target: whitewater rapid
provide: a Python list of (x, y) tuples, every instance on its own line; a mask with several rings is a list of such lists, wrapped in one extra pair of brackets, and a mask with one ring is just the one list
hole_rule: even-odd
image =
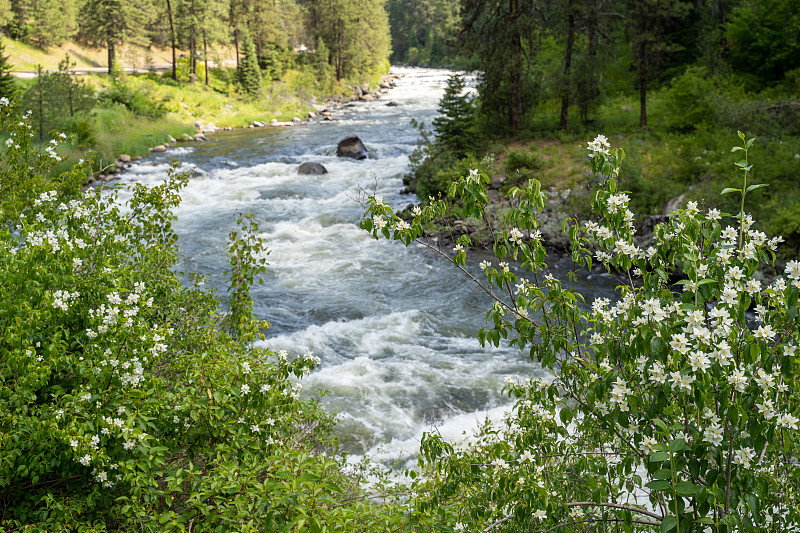
[[(387, 463), (410, 461), (416, 452), (422, 433), (434, 427), (454, 440), (487, 417), (498, 419), (511, 403), (502, 393), (505, 378), (524, 379), (544, 373), (514, 348), (482, 348), (476, 338), (488, 303), (451, 264), (415, 245), (406, 248), (396, 242), (376, 241), (357, 227), (364, 208), (356, 201), (362, 189), (382, 196), (397, 211), (417, 202), (415, 196), (403, 193), (402, 177), (409, 169), (409, 157), (421, 136), (411, 119), (431, 124), (450, 71), (430, 69), (394, 69), (401, 77), (396, 88), (381, 100), (334, 110), (340, 121), (299, 126), (238, 131), (213, 136), (209, 142), (184, 144), (136, 163), (123, 180), (151, 185), (164, 180), (172, 157), (181, 159), (180, 168), (194, 173), (182, 195), (182, 203), (176, 211), (182, 271), (211, 274), (207, 285), (225, 292), (226, 242), (238, 211), (257, 214), (270, 251), (264, 283), (251, 289), (258, 318), (272, 322), (264, 346), (298, 355), (310, 351), (321, 359), (320, 367), (303, 381), (303, 392), (310, 398), (318, 388), (330, 392), (322, 397), (323, 406), (338, 414), (337, 430), (346, 440), (346, 448), (355, 454), (367, 453)], [(359, 134), (369, 151), (369, 158), (362, 161), (335, 158), (336, 142), (351, 133)], [(317, 176), (299, 176), (295, 170), (303, 162), (322, 163), (330, 173)], [(594, 291), (598, 280), (585, 282)]]

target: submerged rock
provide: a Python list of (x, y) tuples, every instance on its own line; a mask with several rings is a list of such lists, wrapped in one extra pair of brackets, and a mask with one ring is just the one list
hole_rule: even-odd
[(355, 134), (347, 136), (338, 143), (336, 155), (340, 157), (352, 158), (358, 160), (362, 160), (367, 158), (367, 150), (360, 138)]
[(300, 165), (297, 170), (298, 174), (305, 175), (320, 175), (328, 173), (327, 169), (321, 164), (317, 163), (307, 162)]

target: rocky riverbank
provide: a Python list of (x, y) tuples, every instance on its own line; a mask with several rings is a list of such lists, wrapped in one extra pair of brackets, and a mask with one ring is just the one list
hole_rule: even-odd
[[(195, 134), (185, 133), (177, 139), (170, 134), (166, 141), (149, 147), (149, 153), (166, 153), (170, 148), (190, 143), (209, 141), (209, 136), (237, 129), (252, 129), (270, 127), (289, 127), (309, 125), (313, 123), (339, 121), (339, 111), (358, 105), (359, 103), (376, 101), (384, 97), (395, 87), (400, 76), (393, 74), (383, 75), (379, 84), (371, 89), (367, 84), (353, 86), (351, 95), (330, 98), (321, 103), (312, 100), (308, 104), (309, 110), (304, 117), (294, 117), (286, 122), (274, 118), (267, 122), (256, 120), (245, 126), (222, 125), (198, 120), (193, 123)], [(124, 153), (119, 153), (114, 163), (106, 165), (89, 178), (87, 185), (97, 185), (114, 180), (134, 162), (140, 160), (141, 156), (134, 156)], [(389, 101), (386, 106), (396, 106), (397, 102)]]

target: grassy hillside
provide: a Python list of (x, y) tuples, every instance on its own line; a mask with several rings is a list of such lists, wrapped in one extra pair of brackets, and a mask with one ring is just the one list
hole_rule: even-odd
[[(186, 58), (178, 61), (178, 81), (171, 80), (171, 71), (161, 72), (142, 70), (136, 73), (122, 72), (115, 77), (100, 73), (73, 76), (69, 81), (53, 76), (43, 83), (36, 79), (18, 79), (17, 99), (21, 108), (33, 110), (32, 123), (38, 124), (40, 107), (43, 132), (60, 131), (75, 135), (81, 148), (73, 156), (78, 159), (86, 148), (96, 151), (98, 170), (105, 167), (123, 153), (133, 156), (145, 156), (149, 148), (167, 142), (170, 137), (179, 138), (185, 133), (194, 134), (196, 121), (221, 127), (244, 127), (256, 121), (268, 123), (272, 120), (287, 121), (297, 118), (306, 118), (314, 102), (352, 93), (346, 82), (337, 83), (328, 72), (322, 72), (306, 57), (297, 56), (276, 80), (264, 81), (257, 95), (248, 97), (239, 89), (232, 50), (221, 49), (209, 54), (210, 65), (221, 65), (209, 69), (209, 85), (205, 84), (204, 64), (198, 63), (197, 81), (191, 82)], [(29, 70), (40, 64), (47, 70), (55, 71), (67, 53), (74, 62), (74, 69), (105, 66), (105, 50), (81, 47), (73, 43), (43, 51), (12, 40), (5, 40), (9, 62), (15, 70)], [(121, 67), (141, 69), (148, 65), (169, 65), (172, 51), (129, 47), (119, 53)], [(86, 105), (75, 111), (64, 108), (63, 96), (69, 88), (80, 93)], [(45, 100), (44, 105), (39, 105), (40, 98)]]
[[(76, 68), (88, 68), (107, 67), (107, 52), (105, 48), (92, 48), (80, 45), (74, 42), (68, 42), (60, 46), (43, 49), (12, 39), (4, 38), (6, 52), (15, 70), (35, 70), (38, 64), (47, 69), (56, 69), (60, 60), (67, 54), (76, 62)], [(171, 63), (171, 50), (167, 48), (124, 46), (118, 58), (122, 66), (139, 69), (146, 70), (149, 65), (163, 65)], [(214, 53), (224, 59), (233, 59), (231, 52), (227, 50), (222, 49)]]

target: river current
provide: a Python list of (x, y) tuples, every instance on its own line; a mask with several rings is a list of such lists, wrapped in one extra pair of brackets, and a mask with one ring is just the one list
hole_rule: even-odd
[[(523, 354), (513, 348), (482, 348), (476, 337), (489, 304), (451, 264), (415, 245), (407, 248), (396, 242), (376, 241), (357, 226), (364, 209), (357, 202), (359, 187), (378, 194), (397, 211), (417, 201), (415, 196), (402, 193), (402, 176), (408, 171), (409, 157), (420, 137), (411, 119), (431, 124), (450, 72), (444, 70), (395, 68), (399, 85), (382, 99), (333, 110), (339, 120), (291, 127), (248, 129), (213, 135), (208, 142), (182, 144), (138, 162), (123, 177), (123, 181), (156, 184), (165, 178), (171, 157), (180, 159), (182, 168), (194, 168), (194, 176), (183, 192), (175, 226), (183, 259), (179, 270), (210, 274), (208, 285), (224, 291), (228, 232), (234, 228), (236, 212), (255, 212), (270, 251), (264, 285), (255, 285), (251, 292), (258, 318), (272, 322), (264, 345), (298, 355), (310, 351), (321, 359), (320, 367), (303, 381), (303, 393), (311, 397), (318, 388), (330, 392), (321, 399), (327, 409), (338, 414), (338, 430), (353, 454), (367, 453), (385, 462), (410, 460), (416, 453), (422, 433), (433, 426), (455, 441), (487, 417), (498, 418), (511, 403), (502, 393), (505, 378), (526, 378), (544, 373)], [(361, 161), (336, 158), (336, 143), (348, 134), (358, 134), (369, 151), (369, 158)], [(614, 283), (597, 277), (581, 281), (587, 298), (608, 293)], [(297, 167), (304, 162), (322, 163), (330, 173), (318, 176), (298, 176)], [(552, 272), (558, 276), (562, 269), (555, 265)]]

